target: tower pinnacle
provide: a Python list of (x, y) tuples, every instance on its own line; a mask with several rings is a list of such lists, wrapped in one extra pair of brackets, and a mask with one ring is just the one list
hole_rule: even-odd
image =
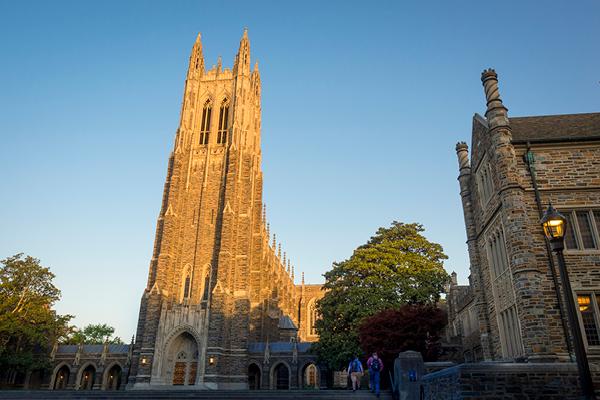
[(250, 46), (248, 36), (247, 28), (245, 28), (243, 35), (240, 41), (239, 49), (235, 59), (234, 68), (234, 75), (250, 75)]
[(483, 85), (487, 103), (486, 118), (487, 118), (490, 129), (499, 126), (505, 126), (509, 125), (508, 118), (507, 109), (504, 105), (500, 96), (498, 85), (498, 76), (495, 70), (490, 68), (483, 71), (481, 76), (481, 80)]
[(201, 37), (201, 33), (198, 33), (195, 43), (194, 43), (190, 57), (188, 72), (188, 79), (192, 79), (201, 77), (204, 73), (204, 62), (202, 46)]

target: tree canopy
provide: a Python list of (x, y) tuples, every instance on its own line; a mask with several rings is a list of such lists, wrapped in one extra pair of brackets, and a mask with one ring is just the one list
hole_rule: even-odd
[(379, 228), (375, 235), (365, 244), (357, 248), (349, 259), (334, 263), (332, 269), (324, 274), (326, 281), (324, 288), (326, 292), (323, 298), (318, 302), (317, 307), (321, 317), (316, 325), (320, 338), (315, 347), (319, 357), (334, 369), (341, 368), (353, 355), (361, 353), (358, 334), (358, 327), (363, 319), (386, 309), (396, 309), (405, 304), (435, 304), (439, 299), (449, 278), (443, 267), (443, 262), (447, 257), (439, 244), (428, 241), (422, 234), (424, 228), (418, 223), (407, 224), (394, 221), (389, 228)]
[(71, 332), (68, 336), (64, 343), (69, 344), (78, 344), (82, 343), (89, 344), (102, 344), (106, 342), (113, 344), (123, 344), (121, 338), (117, 336), (113, 337), (115, 328), (106, 324), (88, 324), (82, 329), (78, 329), (73, 327)]
[(68, 329), (67, 325), (72, 315), (58, 315), (52, 308), (56, 301), (60, 300), (60, 291), (52, 282), (55, 276), (48, 268), (41, 266), (39, 260), (30, 256), (25, 256), (21, 253), (0, 261), (0, 369), (23, 371), (31, 369), (43, 368), (48, 366), (48, 355), (55, 341), (64, 336)]
[(398, 309), (386, 310), (367, 318), (363, 319), (358, 329), (359, 333), (360, 346), (364, 353), (369, 354), (376, 352), (382, 357), (385, 365), (393, 365), (393, 361), (399, 353), (408, 350), (417, 351), (421, 353), (425, 361), (436, 361), (441, 353), (440, 339), (447, 321), (447, 314), (438, 307), (432, 305), (406, 304)]

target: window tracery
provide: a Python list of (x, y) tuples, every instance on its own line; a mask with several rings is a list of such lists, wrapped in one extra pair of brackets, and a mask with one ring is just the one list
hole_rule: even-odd
[(218, 144), (222, 144), (226, 143), (227, 139), (228, 124), (229, 106), (229, 102), (226, 97), (222, 102), (220, 107), (218, 128), (217, 141)]
[(209, 140), (210, 127), (211, 117), (212, 106), (210, 100), (207, 100), (204, 105), (202, 114), (200, 134), (200, 139), (199, 144), (204, 145), (208, 144)]

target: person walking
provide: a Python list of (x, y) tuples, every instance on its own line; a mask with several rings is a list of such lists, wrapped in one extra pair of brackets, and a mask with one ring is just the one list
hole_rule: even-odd
[(362, 364), (356, 355), (350, 362), (348, 368), (348, 372), (350, 376), (352, 384), (352, 389), (354, 393), (358, 388), (360, 391), (360, 381), (364, 372)]
[(371, 392), (376, 394), (379, 399), (380, 393), (380, 374), (383, 369), (383, 364), (382, 360), (378, 357), (377, 352), (373, 352), (372, 356), (367, 360), (367, 365), (369, 372), (369, 377)]

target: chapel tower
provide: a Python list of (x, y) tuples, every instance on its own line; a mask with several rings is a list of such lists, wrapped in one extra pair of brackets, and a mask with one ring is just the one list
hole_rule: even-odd
[(291, 263), (273, 238), (272, 245), (262, 199), (263, 176), (261, 170), (261, 82), (257, 64), (251, 69), (249, 35), (244, 31), (232, 69), (223, 68), (219, 57), (218, 64), (208, 71), (205, 67), (200, 34), (193, 45), (186, 79), (179, 125), (169, 162), (147, 285), (141, 303), (131, 374), (134, 388), (146, 388), (164, 385), (180, 385), (190, 388), (227, 389), (246, 388), (248, 383), (246, 362), (249, 342), (275, 342), (280, 318), (286, 316), (297, 325), (301, 292), (294, 284)]

